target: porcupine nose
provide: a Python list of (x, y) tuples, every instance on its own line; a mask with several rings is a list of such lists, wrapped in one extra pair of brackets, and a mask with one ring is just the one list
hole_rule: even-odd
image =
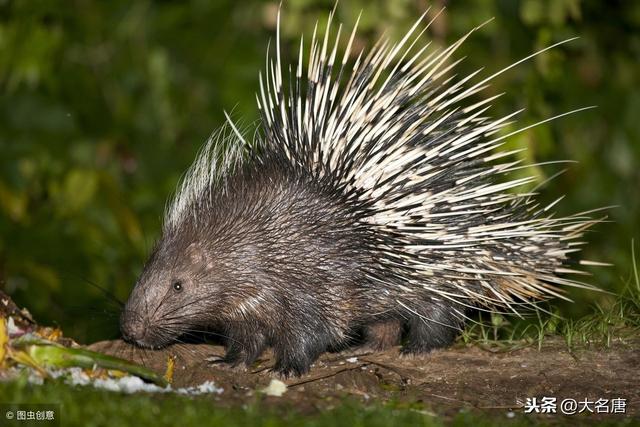
[(120, 325), (121, 332), (124, 340), (131, 343), (138, 343), (146, 336), (147, 325), (137, 313), (126, 310), (121, 314)]

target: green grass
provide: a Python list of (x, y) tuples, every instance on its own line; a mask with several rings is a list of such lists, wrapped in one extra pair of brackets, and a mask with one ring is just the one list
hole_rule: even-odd
[[(223, 426), (227, 427), (268, 426), (274, 427), (287, 426), (333, 426), (337, 427), (368, 426), (422, 426), (426, 427), (447, 425), (460, 426), (527, 426), (544, 424), (559, 425), (574, 425), (579, 420), (575, 417), (555, 416), (551, 418), (538, 418), (518, 412), (510, 419), (505, 409), (491, 412), (468, 411), (456, 413), (450, 417), (438, 417), (421, 403), (411, 404), (365, 404), (350, 400), (327, 402), (331, 408), (304, 414), (291, 406), (275, 405), (259, 396), (249, 399), (245, 405), (228, 407), (214, 401), (209, 397), (188, 397), (172, 394), (142, 394), (128, 395), (104, 391), (86, 387), (72, 387), (53, 381), (41, 386), (33, 386), (24, 382), (0, 383), (0, 402), (60, 404), (60, 426), (115, 426), (122, 427), (151, 425), (155, 427), (170, 426)], [(633, 420), (615, 418), (597, 425), (632, 425)]]

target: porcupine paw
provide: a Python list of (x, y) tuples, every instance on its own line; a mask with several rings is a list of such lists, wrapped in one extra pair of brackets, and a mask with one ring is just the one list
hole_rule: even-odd
[(460, 325), (457, 320), (444, 318), (436, 319), (432, 319), (415, 316), (411, 318), (408, 323), (408, 331), (405, 344), (401, 350), (401, 354), (408, 355), (427, 353), (434, 349), (446, 347), (452, 344), (460, 331)]
[(285, 346), (279, 345), (274, 346), (274, 350), (276, 357), (276, 361), (272, 370), (284, 378), (295, 376), (300, 376), (309, 372), (313, 363), (326, 348), (326, 346), (320, 346), (319, 344), (300, 341)]
[(295, 376), (300, 376), (305, 374), (309, 372), (311, 367), (312, 362), (309, 358), (303, 357), (294, 358), (278, 359), (272, 371), (284, 378)]
[(400, 342), (402, 331), (402, 325), (400, 321), (396, 319), (389, 319), (366, 325), (364, 333), (364, 343), (361, 347), (368, 350), (379, 351), (385, 350), (399, 344)]
[(223, 357), (213, 362), (228, 365), (235, 368), (241, 366), (250, 367), (263, 352), (266, 347), (266, 337), (260, 333), (254, 332), (251, 334), (244, 334), (239, 331), (227, 332), (226, 354)]

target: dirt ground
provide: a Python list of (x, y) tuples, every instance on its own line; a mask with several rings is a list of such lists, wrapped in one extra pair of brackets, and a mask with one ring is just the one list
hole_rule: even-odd
[[(300, 378), (286, 379), (287, 391), (280, 397), (267, 397), (265, 401), (277, 404), (291, 404), (303, 412), (311, 412), (328, 408), (345, 395), (368, 401), (391, 401), (414, 405), (441, 415), (454, 415), (462, 409), (504, 412), (508, 417), (510, 412), (522, 412), (526, 398), (556, 397), (559, 410), (561, 400), (570, 398), (577, 401), (626, 398), (626, 416), (640, 417), (640, 374), (640, 342), (615, 342), (609, 349), (585, 349), (569, 352), (563, 340), (551, 338), (544, 341), (543, 349), (531, 346), (505, 352), (494, 352), (474, 346), (457, 346), (422, 356), (400, 356), (397, 349), (376, 353), (357, 352), (325, 354), (313, 367), (310, 373)], [(224, 354), (223, 347), (205, 344), (181, 344), (158, 351), (140, 350), (120, 341), (106, 341), (93, 344), (90, 348), (140, 362), (160, 372), (165, 372), (168, 356), (175, 356), (174, 387), (197, 385), (209, 379), (225, 391), (215, 398), (223, 403), (240, 404), (268, 385), (274, 376), (269, 369), (273, 363), (272, 357), (266, 353), (250, 370), (209, 363), (204, 359)], [(588, 414), (589, 420), (612, 419), (615, 414)]]

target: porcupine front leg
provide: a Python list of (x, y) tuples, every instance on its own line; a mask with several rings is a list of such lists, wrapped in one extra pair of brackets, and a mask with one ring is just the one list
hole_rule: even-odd
[(331, 325), (309, 318), (305, 319), (301, 318), (294, 324), (285, 330), (279, 331), (275, 334), (273, 341), (273, 348), (276, 360), (273, 370), (285, 378), (294, 375), (299, 376), (309, 372), (311, 366), (317, 359), (329, 346), (341, 340), (333, 333), (329, 332), (336, 325)]
[(276, 361), (273, 371), (286, 378), (292, 375), (299, 376), (309, 372), (312, 364), (326, 348), (321, 349), (316, 343), (306, 341), (299, 338), (292, 341), (285, 345), (278, 345), (274, 346)]
[(408, 320), (407, 324), (408, 330), (406, 338), (406, 342), (401, 351), (404, 354), (411, 354), (426, 353), (434, 349), (450, 346), (462, 329), (462, 321), (446, 305), (442, 304), (431, 303), (419, 313), (407, 312)]
[(260, 326), (256, 324), (234, 322), (225, 328), (226, 344), (226, 354), (219, 362), (226, 363), (234, 367), (243, 364), (249, 368), (267, 347), (267, 340), (266, 336), (261, 330)]

